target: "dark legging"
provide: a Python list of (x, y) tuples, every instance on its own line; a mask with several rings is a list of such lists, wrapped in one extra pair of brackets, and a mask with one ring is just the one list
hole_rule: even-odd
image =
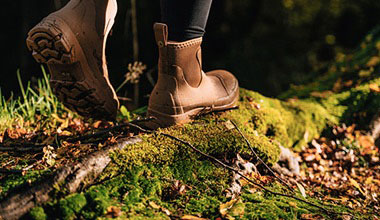
[(207, 21), (212, 1), (213, 0), (161, 0), (161, 10), (162, 22), (167, 24), (169, 29), (169, 40), (174, 41), (180, 42), (204, 36)]

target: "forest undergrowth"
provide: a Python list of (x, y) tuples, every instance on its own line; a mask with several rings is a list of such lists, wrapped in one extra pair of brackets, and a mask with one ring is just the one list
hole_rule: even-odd
[[(116, 144), (121, 140), (136, 136), (142, 139), (141, 143), (135, 143), (120, 151), (109, 151), (110, 162), (101, 174), (89, 185), (73, 193), (68, 193), (59, 185), (55, 186), (55, 191), (49, 194), (50, 200), (32, 208), (23, 218), (30, 219), (103, 219), (107, 218), (132, 219), (312, 219), (379, 219), (380, 205), (379, 200), (380, 173), (379, 142), (371, 123), (375, 122), (380, 106), (380, 29), (370, 33), (356, 51), (351, 54), (339, 54), (336, 62), (325, 68), (323, 75), (311, 83), (293, 87), (278, 99), (268, 98), (252, 91), (242, 89), (237, 110), (203, 115), (189, 124), (159, 130), (152, 133), (135, 126), (135, 122), (144, 119), (144, 107), (132, 113), (122, 106), (115, 121), (99, 121), (83, 118), (67, 109), (56, 99), (50, 87), (48, 74), (42, 68), (43, 78), (22, 86), (19, 72), (21, 97), (0, 98), (0, 202), (4, 202), (10, 196), (22, 190), (33, 187), (54, 175), (60, 169), (80, 162), (89, 155)], [(301, 164), (299, 172), (292, 171), (288, 164), (281, 161), (282, 148), (291, 149), (293, 158)], [(250, 152), (250, 144), (260, 158), (262, 162)], [(266, 165), (275, 168), (275, 175), (269, 171)], [(206, 153), (209, 157), (196, 152), (192, 147)], [(237, 170), (227, 169), (227, 165)]]

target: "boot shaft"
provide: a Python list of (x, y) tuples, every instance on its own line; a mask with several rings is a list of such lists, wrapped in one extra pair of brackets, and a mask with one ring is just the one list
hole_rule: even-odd
[(192, 87), (197, 88), (201, 82), (202, 78), (202, 63), (201, 48), (202, 38), (198, 38), (183, 42), (176, 42), (168, 41), (168, 30), (165, 24), (156, 23), (154, 26), (154, 30), (157, 44), (159, 49), (159, 60), (158, 64), (159, 68), (159, 82), (162, 78), (166, 77), (162, 75), (178, 76), (179, 77), (183, 76), (188, 85)]

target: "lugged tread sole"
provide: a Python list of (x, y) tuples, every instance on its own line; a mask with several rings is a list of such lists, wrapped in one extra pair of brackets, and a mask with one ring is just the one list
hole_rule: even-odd
[(97, 94), (102, 92), (101, 88), (96, 88), (96, 85), (91, 85), (86, 77), (80, 62), (86, 62), (86, 60), (79, 60), (79, 56), (75, 53), (77, 48), (73, 46), (74, 44), (69, 42), (63, 33), (67, 33), (59, 29), (64, 24), (54, 19), (45, 19), (29, 32), (26, 42), (29, 50), (32, 51), (32, 55), (37, 62), (47, 64), (52, 76), (50, 82), (54, 93), (63, 104), (70, 109), (77, 112), (82, 116), (100, 119), (115, 119), (117, 109), (107, 109), (105, 98), (101, 97)]

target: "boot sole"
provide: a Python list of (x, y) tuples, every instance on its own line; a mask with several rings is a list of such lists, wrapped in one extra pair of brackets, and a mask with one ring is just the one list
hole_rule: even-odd
[[(148, 116), (152, 116), (157, 119), (148, 125), (151, 129), (155, 129), (159, 127), (168, 127), (179, 124), (184, 124), (192, 121), (196, 115), (197, 116), (205, 110), (205, 107), (200, 107), (193, 109), (182, 114), (176, 115), (169, 115), (152, 109), (148, 109)], [(213, 107), (211, 112), (217, 111), (221, 111), (235, 107), (237, 102), (238, 102), (239, 96), (239, 90), (237, 87), (237, 89), (233, 94), (234, 98), (233, 101), (225, 105), (221, 106), (215, 106)]]
[(83, 51), (79, 43), (74, 34), (66, 23), (58, 18), (47, 17), (30, 31), (26, 40), (28, 49), (32, 52), (34, 59), (39, 63), (47, 64), (51, 75), (50, 83), (56, 96), (67, 107), (83, 116), (101, 119), (115, 119), (119, 102), (115, 100), (116, 94), (107, 78), (102, 75), (97, 77), (90, 68)]

